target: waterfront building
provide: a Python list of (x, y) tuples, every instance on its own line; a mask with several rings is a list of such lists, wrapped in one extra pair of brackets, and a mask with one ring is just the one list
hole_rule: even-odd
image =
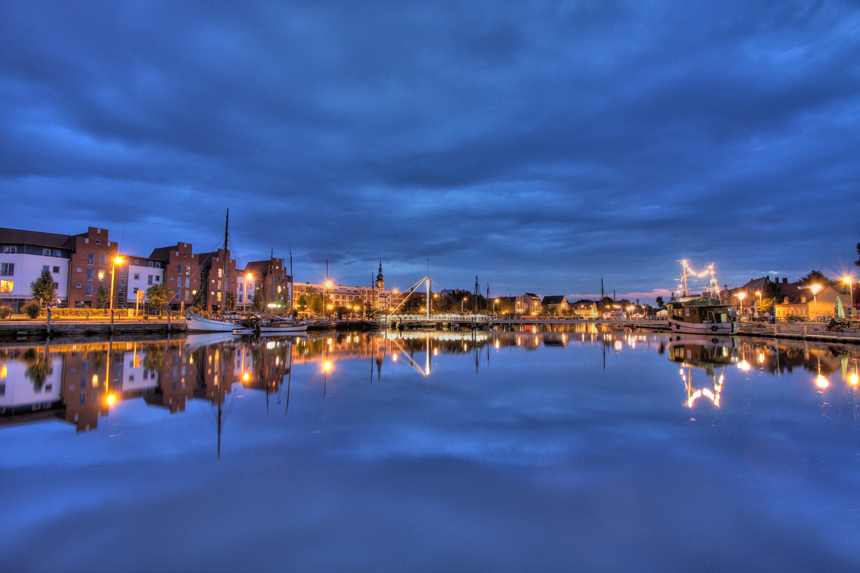
[(404, 296), (397, 289), (391, 290), (386, 290), (381, 261), (380, 263), (374, 286), (346, 286), (332, 283), (329, 287), (324, 283), (312, 283), (296, 282), (293, 286), (294, 291), (293, 306), (297, 309), (298, 299), (303, 295), (321, 294), (325, 297), (326, 305), (343, 306), (359, 303), (363, 309), (384, 310), (400, 302)]
[(249, 273), (253, 282), (254, 290), (248, 289), (248, 303), (253, 299), (253, 292), (261, 291), (264, 303), (267, 307), (277, 309), (287, 307), (292, 299), (293, 291), (293, 277), (287, 273), (283, 259), (272, 257), (268, 260), (252, 262), (247, 264), (242, 275), (237, 282), (236, 300), (241, 304), (244, 300), (245, 288), (245, 282)]
[(125, 254), (121, 255), (124, 262), (117, 270), (117, 276), (120, 286), (118, 298), (120, 308), (142, 308), (149, 300), (145, 293), (147, 289), (154, 285), (163, 284), (164, 280), (165, 264), (162, 260)]
[(597, 302), (585, 299), (581, 299), (577, 301), (568, 304), (572, 314), (578, 318), (589, 319), (593, 319), (599, 317), (600, 314), (597, 307)]
[(561, 295), (550, 295), (544, 297), (541, 303), (542, 307), (550, 313), (557, 315), (564, 314), (568, 308), (568, 304), (565, 296)]
[(193, 249), (191, 243), (178, 243), (174, 246), (169, 246), (154, 249), (150, 255), (149, 259), (161, 262), (164, 270), (163, 277), (163, 283), (175, 293), (173, 298), (169, 301), (168, 305), (171, 310), (184, 310), (185, 306), (190, 306), (196, 298), (200, 288), (199, 255), (193, 253)]
[(523, 295), (523, 304), (524, 308), (523, 313), (532, 314), (538, 314), (541, 310), (541, 299), (536, 294), (528, 292)]
[[(238, 286), (236, 261), (231, 256), (230, 251), (219, 248), (216, 252), (202, 253), (198, 255), (199, 267), (200, 291), (194, 301), (195, 306), (208, 312), (220, 312), (223, 307), (222, 297), (231, 292), (236, 293)], [(226, 277), (225, 274), (225, 262), (226, 264)]]
[[(19, 312), (21, 306), (31, 299), (30, 283), (36, 280), (44, 269), (52, 275), (57, 286), (56, 296), (60, 305), (72, 307), (95, 307), (99, 285), (109, 289), (111, 268), (117, 253), (117, 244), (109, 240), (107, 230), (89, 226), (88, 232), (77, 235), (65, 235), (1, 228), (0, 234), (0, 304), (12, 306), (13, 312)], [(48, 304), (58, 301), (43, 301)]]

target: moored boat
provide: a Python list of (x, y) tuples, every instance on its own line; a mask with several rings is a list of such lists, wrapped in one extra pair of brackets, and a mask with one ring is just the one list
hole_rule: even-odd
[(237, 322), (232, 321), (206, 318), (189, 312), (185, 314), (187, 331), (192, 332), (231, 332), (240, 326)]
[(672, 332), (719, 335), (732, 335), (737, 333), (739, 327), (737, 317), (733, 317), (728, 304), (712, 298), (704, 297), (685, 297), (672, 301), (667, 304), (669, 327)]

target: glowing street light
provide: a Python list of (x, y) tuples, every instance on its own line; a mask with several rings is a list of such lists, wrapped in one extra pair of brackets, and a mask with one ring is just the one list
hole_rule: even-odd
[(746, 293), (742, 292), (741, 292), (737, 294), (737, 298), (739, 299), (740, 309), (740, 313), (743, 314), (743, 301), (746, 296)]
[(122, 257), (118, 256), (113, 259), (111, 279), (110, 299), (109, 308), (112, 312), (113, 309), (114, 291), (114, 282), (116, 265), (124, 263)]
[(246, 310), (247, 302), (247, 283), (253, 279), (253, 275), (249, 272), (245, 277), (244, 286), (243, 308), (243, 312), (247, 311)]
[(822, 285), (811, 285), (811, 289), (813, 293), (814, 301), (814, 311), (817, 318), (817, 292), (819, 292), (822, 287), (820, 286)]
[(853, 294), (853, 278), (848, 276), (844, 277), (843, 278), (843, 282), (848, 284), (850, 293), (850, 306), (854, 307)]

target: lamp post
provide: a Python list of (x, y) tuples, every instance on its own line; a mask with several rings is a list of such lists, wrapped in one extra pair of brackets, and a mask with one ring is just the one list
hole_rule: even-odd
[(822, 288), (821, 285), (811, 285), (810, 289), (812, 290), (814, 299), (814, 311), (817, 319), (817, 292)]
[(467, 297), (465, 297), (462, 299), (461, 306), (461, 314), (464, 314), (464, 304), (467, 299)]
[(499, 301), (499, 299), (497, 298), (493, 300), (493, 313), (495, 316), (496, 312), (496, 303), (500, 302)]
[(249, 281), (253, 279), (253, 275), (249, 271), (245, 278), (244, 285), (243, 308), (243, 312), (246, 312), (247, 308), (247, 285)]
[(853, 278), (851, 277), (847, 277), (847, 276), (843, 278), (843, 282), (848, 284), (849, 288), (850, 295), (850, 305), (852, 308), (852, 312), (853, 310), (854, 303), (853, 298)]
[(109, 310), (112, 312), (113, 309), (115, 273), (116, 265), (118, 264), (122, 264), (123, 260), (119, 255), (113, 259), (111, 279), (110, 300), (109, 306)]
[(737, 296), (739, 300), (740, 310), (740, 314), (743, 315), (743, 301), (746, 296), (746, 293), (742, 292), (737, 294)]

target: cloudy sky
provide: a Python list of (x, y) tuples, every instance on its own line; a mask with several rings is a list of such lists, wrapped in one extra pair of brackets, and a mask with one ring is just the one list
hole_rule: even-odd
[(407, 287), (430, 270), (440, 288), (470, 288), (476, 274), (492, 293), (598, 295), (603, 275), (607, 290), (648, 299), (674, 288), (680, 258), (719, 265), (718, 280), (731, 286), (765, 274), (798, 278), (814, 268), (834, 276), (852, 268), (860, 229), (860, 6), (850, 1), (709, 2), (603, 1), (452, 2), (434, 1), (156, 2), (6, 0), (0, 6), (0, 190), (4, 198), (0, 226), (74, 234), (93, 226), (106, 227), (125, 253), (143, 254), (181, 240), (203, 253), (222, 241), (225, 212), (229, 208), (232, 247), (241, 262), (293, 253), (296, 281), (321, 281), (328, 258), (333, 281), (367, 285), (381, 257), (389, 286)]

